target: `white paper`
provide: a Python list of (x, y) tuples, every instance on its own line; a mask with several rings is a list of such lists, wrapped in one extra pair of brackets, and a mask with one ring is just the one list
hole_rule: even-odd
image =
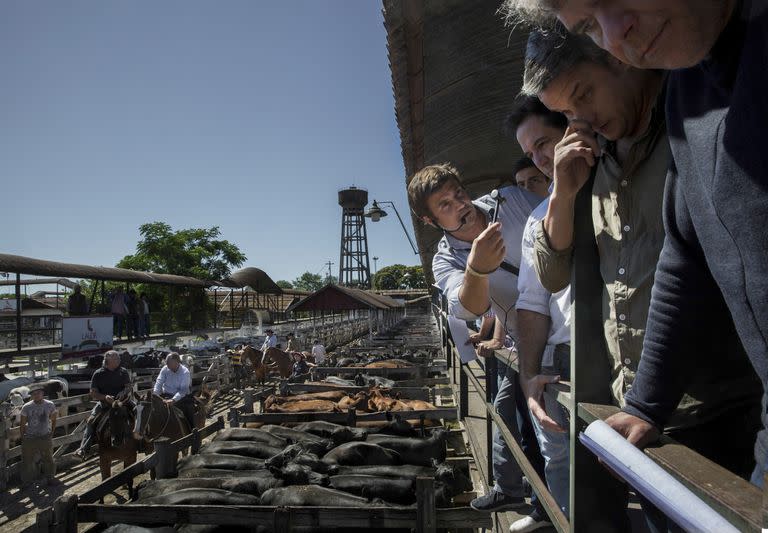
[(467, 363), (477, 358), (474, 346), (470, 343), (468, 345), (469, 337), (469, 331), (465, 321), (456, 318), (452, 316), (448, 316), (448, 322), (450, 331), (457, 350), (463, 363)]
[(738, 530), (708, 505), (603, 421), (598, 420), (591, 423), (580, 437), (580, 441), (601, 459), (616, 473), (686, 531), (721, 533), (739, 532)]

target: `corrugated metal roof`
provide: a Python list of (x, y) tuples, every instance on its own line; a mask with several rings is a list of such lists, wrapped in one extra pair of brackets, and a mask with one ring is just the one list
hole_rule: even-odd
[[(503, 124), (522, 83), (523, 55), (527, 32), (522, 29), (510, 32), (497, 13), (500, 0), (481, 0), (470, 2), (463, 0), (384, 0), (383, 12), (397, 121), (405, 170), (405, 181), (425, 165), (452, 162), (461, 171), (463, 183), (475, 198), (502, 184), (513, 184), (512, 167), (522, 154), (515, 140), (504, 135)], [(431, 262), (441, 233), (411, 216), (427, 280), (431, 280)]]

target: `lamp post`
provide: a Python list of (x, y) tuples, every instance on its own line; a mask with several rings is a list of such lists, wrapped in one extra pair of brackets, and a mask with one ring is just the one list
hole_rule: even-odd
[(376, 256), (375, 256), (372, 258), (374, 262), (374, 276), (377, 272), (377, 262), (379, 258)]
[(417, 256), (419, 253), (402, 219), (393, 202), (389, 201), (384, 201), (378, 202), (374, 200), (371, 207), (363, 216), (370, 218), (372, 222), (378, 222), (383, 217), (387, 216), (387, 212), (379, 206), (382, 205), (388, 205), (392, 207), (395, 212), (398, 219), (412, 249)]

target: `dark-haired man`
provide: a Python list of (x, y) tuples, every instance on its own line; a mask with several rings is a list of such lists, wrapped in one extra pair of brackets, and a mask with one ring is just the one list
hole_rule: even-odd
[(534, 163), (529, 157), (522, 157), (516, 163), (513, 169), (513, 173), (517, 186), (534, 194), (542, 198), (546, 198), (549, 193), (549, 189), (551, 181)]
[[(445, 232), (433, 260), (433, 271), (436, 283), (446, 297), (449, 314), (463, 320), (475, 320), (492, 308), (503, 331), (513, 338), (517, 336), (516, 310), (518, 270), (520, 266), (520, 244), (525, 223), (532, 210), (541, 200), (534, 195), (515, 186), (502, 189), (499, 193), (504, 200), (498, 207), (489, 194), (473, 202), (461, 183), (458, 171), (449, 164), (426, 166), (409, 180), (408, 192), (411, 208), (422, 221)], [(489, 494), (476, 499), (470, 504), (476, 510), (490, 512), (514, 509), (525, 505), (521, 470), (500, 434), (496, 430), (493, 445), (493, 470), (495, 485)], [(507, 371), (493, 403), (514, 435), (521, 443), (529, 459), (543, 476), (543, 463), (515, 374)], [(494, 213), (498, 209), (498, 222), (492, 222)]]

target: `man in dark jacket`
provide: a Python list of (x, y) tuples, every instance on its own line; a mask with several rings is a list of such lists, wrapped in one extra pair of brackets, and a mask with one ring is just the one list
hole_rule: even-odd
[[(768, 4), (760, 0), (615, 0), (607, 3), (584, 0), (507, 0), (506, 6), (512, 15), (542, 20), (555, 15), (571, 32), (584, 33), (623, 62), (642, 68), (676, 69), (669, 75), (666, 116), (674, 162), (666, 190), (664, 219), (666, 235), (656, 274), (642, 358), (623, 412), (610, 418), (608, 423), (639, 447), (655, 440), (680, 398), (689, 378), (686, 372), (696, 355), (685, 349), (702, 334), (698, 326), (701, 313), (724, 302), (728, 310), (722, 319), (734, 322), (737, 334), (766, 390), (768, 383), (768, 304), (768, 234), (763, 226), (768, 207), (768, 151), (754, 147), (756, 140), (762, 138), (768, 118)], [(762, 487), (768, 461), (768, 418), (765, 394), (762, 413), (763, 426), (756, 439), (753, 483)]]

